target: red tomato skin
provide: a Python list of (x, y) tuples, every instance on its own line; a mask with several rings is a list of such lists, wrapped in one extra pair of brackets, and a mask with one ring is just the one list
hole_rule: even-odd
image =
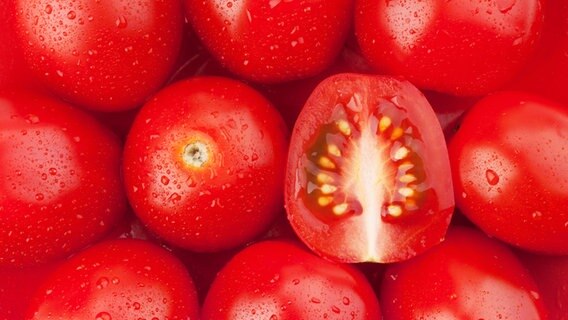
[[(424, 96), (411, 83), (390, 77), (347, 73), (334, 75), (321, 82), (308, 99), (296, 122), (291, 138), (285, 189), (285, 203), (290, 223), (305, 244), (319, 254), (329, 259), (344, 262), (393, 262), (407, 259), (440, 242), (443, 238), (451, 219), (454, 207), (454, 196), (444, 136), (435, 115)], [(422, 140), (427, 142), (428, 146), (421, 155), (427, 164), (423, 167), (427, 176), (432, 178), (428, 183), (438, 198), (425, 205), (432, 214), (416, 216), (397, 223), (379, 222), (382, 226), (380, 233), (372, 236), (377, 238), (376, 252), (366, 252), (370, 240), (364, 237), (367, 221), (360, 215), (329, 224), (315, 218), (314, 214), (297, 195), (303, 179), (298, 177), (300, 159), (305, 153), (309, 143), (321, 124), (332, 117), (333, 107), (341, 100), (346, 100), (354, 92), (360, 92), (371, 106), (377, 98), (393, 99), (405, 113), (411, 123), (421, 130)], [(381, 212), (375, 212), (380, 217)]]
[[(215, 251), (227, 249), (246, 243), (266, 229), (282, 209), (282, 190), (288, 133), (282, 118), (266, 99), (251, 88), (235, 80), (217, 77), (203, 77), (180, 81), (162, 91), (142, 108), (133, 125), (126, 142), (124, 156), (124, 175), (128, 196), (135, 212), (148, 227), (152, 231), (171, 244), (196, 251)], [(209, 147), (209, 160), (204, 167), (195, 169), (184, 163), (181, 153), (185, 145), (194, 141), (201, 141)]]
[(433, 90), (458, 95), (482, 95), (500, 88), (518, 72), (533, 51), (541, 29), (543, 16), (540, 0), (510, 1), (446, 0), (358, 0), (356, 3), (355, 30), (363, 54), (377, 70), (391, 74), (403, 76), (420, 88)]
[(13, 320), (23, 319), (30, 300), (40, 285), (60, 263), (60, 260), (47, 265), (43, 265), (20, 268), (16, 268), (4, 267), (0, 268), (0, 319), (5, 320)]
[(164, 249), (145, 241), (139, 240), (123, 239), (112, 241), (102, 242), (83, 251), (62, 264), (45, 280), (32, 299), (26, 314), (26, 320), (52, 319), (137, 319), (141, 318), (176, 319), (181, 320), (198, 319), (199, 309), (195, 288), (191, 277), (181, 262)]
[(406, 261), (388, 266), (380, 290), (380, 299), (385, 320), (436, 319), (458, 319), (467, 320), (490, 319), (524, 319), (529, 320), (548, 319), (539, 291), (534, 281), (522, 264), (508, 248), (499, 242), (491, 239), (474, 229), (456, 227), (449, 230), (446, 240), (423, 254)]
[(146, 0), (141, 1), (115, 0), (90, 1), (84, 0), (64, 0), (56, 2), (49, 0), (16, 0), (16, 19), (18, 26), (17, 36), (28, 64), (40, 81), (63, 98), (90, 109), (102, 111), (119, 111), (133, 108), (141, 104), (162, 85), (172, 70), (181, 44), (183, 20), (181, 0), (160, 1)]
[(279, 319), (284, 320), (307, 319), (380, 319), (381, 315), (378, 302), (371, 286), (359, 271), (347, 264), (336, 264), (320, 258), (291, 242), (271, 240), (253, 244), (239, 253), (222, 269), (213, 283), (203, 306), (202, 315), (203, 320)]
[(550, 320), (568, 320), (568, 257), (564, 256), (549, 256), (526, 253), (527, 252), (519, 252), (518, 254), (521, 260), (530, 272), (532, 276), (535, 280), (539, 288), (542, 295), (542, 299), (546, 306), (548, 311)]
[(24, 91), (5, 91), (0, 94), (0, 174), (4, 183), (0, 183), (0, 242), (2, 246), (0, 253), (0, 266), (29, 265), (46, 262), (66, 255), (102, 237), (126, 211), (126, 199), (120, 175), (121, 148), (117, 138), (95, 120), (82, 112), (52, 98)]
[(527, 91), (558, 102), (568, 107), (568, 92), (565, 88), (565, 85), (568, 81), (568, 2), (561, 0), (547, 0), (543, 3), (544, 11), (544, 23), (542, 33), (537, 48), (518, 76), (516, 77), (508, 87), (513, 90)]
[(542, 98), (518, 92), (501, 92), (484, 98), (473, 107), (465, 117), (459, 130), (449, 144), (457, 207), (475, 224), (489, 234), (511, 244), (528, 250), (551, 254), (568, 254), (568, 213), (565, 209), (568, 205), (568, 171), (565, 166), (568, 161), (568, 109)]
[(284, 0), (260, 1), (247, 0), (221, 1), (186, 0), (186, 15), (204, 44), (220, 63), (234, 73), (246, 79), (266, 83), (282, 82), (301, 79), (316, 75), (331, 65), (339, 53), (346, 38), (351, 24), (353, 7), (353, 0), (336, 0), (332, 2), (323, 0), (310, 0), (288, 1)]

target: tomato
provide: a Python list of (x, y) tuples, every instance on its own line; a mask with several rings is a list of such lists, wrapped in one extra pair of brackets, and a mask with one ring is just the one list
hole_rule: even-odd
[(120, 176), (121, 147), (117, 138), (91, 117), (55, 99), (25, 91), (0, 91), (0, 213), (0, 266), (27, 265), (46, 262), (73, 252), (99, 238), (109, 230), (126, 210), (126, 199)]
[(322, 259), (292, 243), (281, 241), (267, 241), (253, 244), (236, 255), (221, 271), (213, 283), (203, 306), (202, 320), (276, 319), (283, 320), (308, 319), (366, 319), (373, 320), (380, 319), (380, 309), (372, 288), (363, 275), (356, 269), (348, 265), (336, 264)]
[(550, 320), (564, 320), (568, 319), (568, 256), (557, 257), (524, 253), (518, 253), (523, 263), (528, 269), (538, 285), (541, 293), (542, 299), (546, 306), (548, 311)]
[(300, 237), (311, 249), (328, 258), (344, 262), (390, 262), (407, 259), (440, 242), (449, 223), (454, 205), (449, 161), (442, 131), (434, 113), (424, 96), (410, 83), (389, 77), (355, 74), (339, 74), (326, 79), (314, 91), (307, 101), (296, 122), (290, 143), (285, 190), (285, 200), (290, 222)]
[(167, 78), (174, 64), (179, 51), (182, 35), (183, 18), (181, 0), (160, 1), (148, 0), (135, 1), (123, 0), (101, 0), (97, 1), (79, 0), (16, 0), (16, 19), (18, 24), (17, 37), (22, 46), (26, 60), (40, 81), (59, 95), (77, 104), (93, 109), (104, 111), (115, 111), (129, 109), (142, 104), (149, 95), (156, 91)]
[(213, 1), (185, 0), (187, 17), (204, 44), (220, 63), (239, 76), (251, 80), (268, 83), (289, 81), (313, 76), (330, 66), (340, 51), (347, 35), (351, 23), (353, 0), (301, 0), (297, 1), (281, 0), (260, 1), (246, 0), (217, 0)]
[(135, 212), (150, 229), (171, 244), (197, 251), (215, 251), (237, 246), (251, 240), (266, 229), (282, 208), (282, 190), (288, 133), (281, 117), (268, 101), (253, 89), (237, 81), (219, 77), (202, 77), (178, 82), (162, 91), (144, 106), (135, 120), (126, 142), (124, 154), (124, 175), (128, 196)]
[(161, 248), (144, 241), (124, 239), (100, 243), (80, 253), (56, 268), (35, 293), (27, 311), (26, 320), (53, 319), (166, 319), (177, 320), (198, 319), (199, 309), (195, 289), (191, 277), (181, 262), (168, 252)]
[(60, 262), (59, 261), (46, 265), (35, 266), (23, 268), (16, 268), (4, 267), (0, 268), (0, 319), (6, 320), (15, 319), (24, 319), (25, 313), (31, 298), (40, 285)]
[(545, 16), (541, 39), (535, 53), (527, 63), (520, 74), (516, 77), (509, 87), (518, 90), (528, 91), (559, 102), (568, 106), (568, 92), (565, 88), (568, 78), (568, 2), (564, 0), (546, 0), (544, 4), (544, 12)]
[(459, 95), (480, 95), (493, 91), (502, 86), (516, 74), (532, 53), (542, 25), (541, 0), (504, 0), (490, 1), (468, 0), (357, 0), (355, 22), (356, 32), (363, 54), (376, 69), (392, 74), (402, 75), (419, 87)]
[(450, 143), (449, 148), (457, 205), (468, 218), (487, 233), (521, 248), (552, 254), (568, 254), (568, 175), (566, 168), (568, 161), (568, 109), (542, 98), (517, 92), (503, 92), (486, 97), (476, 104), (465, 117), (460, 128)]
[(407, 261), (388, 266), (382, 284), (380, 298), (385, 320), (416, 319), (458, 319), (467, 320), (490, 319), (547, 319), (546, 312), (537, 287), (527, 270), (510, 250), (499, 242), (488, 238), (474, 229), (458, 228), (450, 230), (444, 242), (421, 255)]

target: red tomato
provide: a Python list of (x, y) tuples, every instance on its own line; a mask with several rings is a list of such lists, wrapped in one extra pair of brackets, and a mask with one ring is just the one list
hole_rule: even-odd
[(527, 60), (532, 51), (541, 28), (542, 13), (540, 0), (498, 0), (490, 1), (468, 0), (357, 0), (355, 21), (356, 33), (363, 53), (372, 65), (381, 70), (392, 74), (404, 76), (419, 87), (460, 95), (481, 95), (497, 89), (511, 79)]
[(544, 24), (540, 41), (536, 51), (520, 74), (513, 82), (511, 87), (535, 93), (547, 98), (556, 100), (568, 107), (568, 92), (565, 88), (566, 83), (568, 83), (568, 1), (562, 0), (546, 0), (544, 4)]
[(568, 320), (568, 256), (557, 257), (551, 256), (543, 256), (532, 254), (520, 253), (521, 260), (528, 269), (538, 285), (542, 295), (542, 299), (546, 306), (548, 311), (550, 320)]
[(0, 189), (0, 266), (13, 265), (25, 265), (48, 261), (63, 256), (80, 248), (99, 238), (108, 231), (125, 211), (126, 201), (120, 177), (121, 148), (117, 138), (89, 116), (69, 106), (51, 98), (21, 91), (0, 91), (0, 174), (1, 180)]
[(319, 319), (364, 319), (375, 320), (380, 319), (380, 308), (372, 288), (363, 275), (356, 269), (348, 265), (336, 264), (322, 259), (308, 252), (294, 244), (282, 241), (267, 241), (254, 244), (237, 254), (221, 271), (213, 283), (203, 306), (202, 320), (238, 320), (267, 319), (276, 320)]
[(41, 284), (59, 263), (59, 261), (48, 265), (44, 265), (21, 268), (14, 268), (4, 267), (0, 268), (0, 319), (4, 320), (19, 319), (23, 319), (30, 300), (35, 292)]
[(297, 1), (283, 0), (258, 1), (248, 0), (216, 0), (212, 1), (186, 0), (186, 14), (196, 32), (210, 51), (225, 67), (242, 77), (259, 82), (280, 82), (304, 78), (315, 75), (330, 66), (340, 51), (347, 35), (351, 23), (353, 0), (301, 0)]
[(521, 93), (510, 92), (491, 95), (478, 102), (465, 117), (460, 128), (449, 144), (457, 206), (468, 218), (486, 232), (502, 240), (525, 249), (554, 254), (568, 254), (568, 171), (566, 167), (568, 160), (568, 109), (544, 99)]
[(390, 262), (407, 259), (440, 242), (446, 231), (454, 206), (449, 161), (442, 131), (434, 113), (424, 96), (410, 83), (387, 77), (353, 74), (340, 74), (324, 80), (311, 95), (296, 122), (291, 141), (285, 189), (285, 198), (290, 222), (304, 242), (313, 250), (326, 257), (344, 262)]
[(131, 1), (127, 0), (100, 0), (96, 1), (82, 0), (17, 0), (18, 37), (29, 65), (44, 84), (61, 96), (80, 105), (93, 109), (105, 111), (116, 111), (137, 107), (166, 80), (176, 60), (182, 37), (183, 18), (181, 0), (158, 1), (150, 0)]
[(202, 77), (178, 82), (165, 89), (143, 107), (135, 121), (127, 139), (124, 155), (124, 169), (127, 192), (134, 210), (149, 229), (172, 244), (197, 251), (215, 251), (230, 248), (249, 241), (266, 229), (282, 207), (282, 190), (287, 142), (287, 131), (281, 117), (265, 98), (249, 87), (234, 80), (212, 77)]
[(164, 249), (141, 240), (122, 240), (103, 242), (84, 251), (62, 264), (48, 277), (35, 294), (27, 311), (27, 320), (51, 319), (91, 319), (100, 320), (123, 319), (164, 319), (177, 320), (197, 319), (199, 311), (196, 292), (191, 277), (181, 262)]
[(466, 228), (450, 229), (444, 242), (421, 255), (401, 263), (388, 266), (382, 282), (380, 298), (385, 320), (426, 319), (454, 319), (467, 320), (490, 319), (524, 319), (529, 320), (548, 319), (538, 288), (527, 271), (516, 257), (508, 248), (496, 241), (488, 238), (479, 232)]

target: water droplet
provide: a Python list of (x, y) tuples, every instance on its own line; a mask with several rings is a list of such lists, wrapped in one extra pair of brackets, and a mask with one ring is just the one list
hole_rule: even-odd
[(49, 172), (50, 175), (56, 175), (57, 173), (57, 169), (55, 168), (49, 168), (48, 172)]
[(317, 298), (313, 297), (312, 297), (310, 301), (311, 302), (315, 304), (320, 304), (321, 302), (321, 300)]
[(103, 289), (107, 287), (109, 283), (109, 282), (108, 278), (104, 277), (102, 277), (97, 281), (96, 286), (99, 289)]
[(350, 304), (350, 299), (347, 297), (343, 297), (342, 301), (345, 306), (346, 304), (346, 306)]
[(120, 283), (120, 280), (117, 278), (113, 278), (112, 280), (112, 284), (116, 285)]
[(489, 169), (487, 170), (486, 171), (486, 176), (487, 182), (491, 185), (496, 185), (499, 181), (499, 177), (496, 173), (496, 172), (490, 169)]
[(231, 2), (227, 2), (226, 6), (229, 8), (231, 8), (233, 5), (233, 3)]
[(95, 320), (112, 320), (112, 319), (111, 315), (107, 312), (101, 312), (96, 315)]
[(35, 199), (38, 201), (40, 201), (44, 200), (44, 195), (41, 193), (39, 193), (35, 195)]
[(116, 26), (119, 28), (125, 28), (127, 25), (127, 21), (125, 17), (123, 16), (119, 16), (115, 22)]
[(499, 11), (503, 13), (505, 13), (509, 11), (513, 8), (516, 3), (516, 0), (497, 0), (497, 6)]
[(164, 185), (168, 185), (170, 181), (170, 179), (166, 176), (162, 176), (160, 181), (162, 181), (160, 182)]
[(135, 302), (134, 301), (133, 306), (135, 310), (140, 310), (141, 308), (141, 304), (137, 302)]
[(50, 14), (52, 13), (53, 9), (51, 5), (47, 4), (45, 8), (45, 13)]
[(253, 153), (251, 157), (252, 162), (253, 161), (257, 161), (259, 158), (258, 154), (254, 153)]
[(543, 215), (542, 212), (538, 211), (534, 211), (532, 214), (532, 218), (534, 219), (538, 219), (542, 218)]
[(332, 312), (336, 313), (337, 314), (338, 314), (342, 311), (336, 306), (332, 306)]
[(73, 11), (69, 11), (67, 15), (67, 18), (71, 20), (75, 19), (76, 17), (76, 13)]
[(174, 203), (176, 203), (181, 200), (181, 196), (177, 193), (173, 193), (169, 196), (168, 200)]
[(293, 279), (292, 282), (294, 285), (298, 285), (300, 282), (300, 280), (298, 279)]

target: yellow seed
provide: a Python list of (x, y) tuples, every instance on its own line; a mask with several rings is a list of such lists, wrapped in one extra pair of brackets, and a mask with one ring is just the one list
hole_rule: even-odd
[(409, 155), (410, 152), (409, 149), (403, 146), (404, 147), (401, 147), (395, 152), (394, 157), (395, 160), (401, 160), (405, 158)]
[(324, 156), (320, 157), (318, 162), (320, 166), (326, 169), (335, 169), (336, 166), (335, 165), (328, 157)]
[(329, 153), (334, 156), (339, 157), (341, 156), (341, 152), (337, 145), (331, 144), (327, 146), (329, 147), (327, 148)]
[(324, 194), (330, 194), (336, 191), (337, 189), (337, 187), (332, 185), (326, 184), (325, 184), (321, 186), (321, 192)]
[(390, 138), (391, 140), (395, 140), (399, 138), (404, 134), (404, 130), (402, 128), (398, 127), (394, 128)]
[(411, 188), (407, 187), (403, 187), (398, 190), (398, 193), (405, 197), (410, 197), (414, 195), (414, 190)]
[(323, 196), (318, 198), (318, 204), (323, 207), (327, 206), (328, 205), (333, 201), (333, 197), (329, 196)]
[(392, 120), (388, 117), (387, 116), (383, 116), (379, 121), (379, 128), (380, 132), (384, 132), (392, 123)]
[(317, 181), (321, 184), (328, 184), (333, 182), (334, 181), (332, 177), (324, 173), (318, 173), (316, 177)]
[(351, 129), (347, 121), (345, 120), (338, 120), (336, 123), (338, 128), (341, 133), (347, 136), (351, 135)]
[(348, 208), (348, 204), (347, 203), (344, 203), (337, 205), (333, 207), (333, 213), (336, 215), (342, 215), (346, 212)]
[(402, 214), (402, 210), (400, 206), (396, 205), (389, 205), (387, 208), (387, 210), (388, 214), (394, 217), (398, 217)]
[(413, 163), (409, 162), (405, 162), (400, 165), (399, 166), (399, 170), (403, 172), (406, 172), (414, 167)]
[(407, 184), (416, 181), (417, 179), (414, 175), (410, 174), (405, 174), (399, 178), (399, 181)]

